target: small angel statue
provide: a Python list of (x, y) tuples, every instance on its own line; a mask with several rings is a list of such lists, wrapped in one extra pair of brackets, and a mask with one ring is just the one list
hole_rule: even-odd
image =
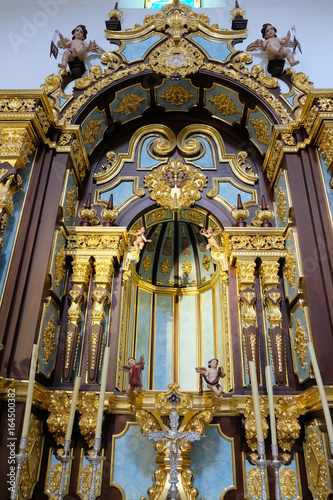
[(83, 25), (77, 25), (72, 31), (72, 40), (65, 39), (61, 33), (57, 29), (56, 32), (59, 35), (61, 48), (65, 49), (62, 58), (62, 62), (57, 65), (62, 69), (66, 69), (68, 63), (77, 60), (84, 62), (87, 56), (88, 52), (102, 53), (105, 51), (96, 44), (95, 40), (88, 43), (84, 41), (87, 36), (87, 28)]
[(132, 357), (128, 357), (128, 365), (119, 365), (120, 370), (128, 371), (128, 385), (127, 385), (125, 397), (128, 398), (130, 393), (133, 392), (136, 396), (138, 392), (142, 387), (142, 371), (144, 368), (145, 362), (144, 357), (142, 354), (138, 362)]
[(143, 247), (146, 242), (150, 242), (153, 240), (147, 239), (146, 240), (145, 233), (145, 229), (143, 226), (137, 231), (131, 230), (130, 229), (129, 234), (132, 235), (136, 236), (136, 238), (133, 244), (134, 244), (136, 250), (138, 251), (142, 250)]
[(222, 230), (218, 230), (214, 231), (213, 227), (209, 226), (207, 230), (203, 228), (198, 232), (207, 238), (207, 242), (206, 249), (208, 250), (214, 248), (218, 250), (219, 251), (221, 250), (215, 238), (216, 235), (221, 234)]
[(202, 395), (203, 389), (203, 385), (202, 378), (207, 382), (207, 387), (213, 391), (219, 397), (223, 391), (223, 387), (219, 383), (220, 378), (225, 378), (225, 373), (222, 367), (218, 366), (219, 362), (217, 358), (212, 358), (208, 363), (208, 370), (204, 367), (195, 367), (196, 372), (200, 374), (200, 395)]
[[(285, 37), (281, 38), (277, 38), (276, 33), (277, 29), (269, 23), (265, 23), (261, 30), (262, 36), (265, 40), (258, 39), (254, 42), (248, 45), (246, 50), (251, 51), (260, 50), (265, 51), (268, 60), (280, 60), (287, 59), (291, 67), (299, 64), (299, 60), (295, 60), (292, 51), (286, 46), (293, 46), (295, 43), (290, 42), (290, 30)], [(299, 42), (296, 41), (297, 46), (299, 47)]]

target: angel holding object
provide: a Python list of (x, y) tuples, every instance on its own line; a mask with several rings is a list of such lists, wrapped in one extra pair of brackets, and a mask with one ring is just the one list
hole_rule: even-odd
[(142, 250), (143, 247), (146, 242), (150, 242), (153, 240), (147, 239), (146, 240), (145, 233), (145, 229), (143, 226), (137, 231), (131, 230), (130, 229), (129, 234), (132, 235), (136, 236), (136, 238), (133, 244), (134, 244), (135, 249), (138, 251)]
[(58, 30), (57, 32), (59, 35), (61, 46), (65, 50), (62, 56), (62, 62), (57, 65), (62, 69), (66, 69), (68, 63), (77, 60), (83, 63), (85, 61), (88, 52), (92, 52), (103, 53), (104, 51), (97, 45), (95, 41), (90, 41), (89, 44), (84, 41), (87, 36), (87, 28), (83, 25), (78, 25), (73, 29), (72, 34), (73, 35), (72, 40), (65, 39), (62, 34)]
[(285, 37), (281, 38), (277, 38), (277, 29), (269, 23), (265, 23), (261, 30), (262, 36), (265, 40), (258, 39), (252, 43), (247, 46), (246, 50), (250, 51), (261, 50), (266, 52), (267, 59), (270, 61), (275, 60), (282, 60), (287, 59), (291, 67), (299, 64), (299, 61), (294, 59), (293, 53), (287, 46), (289, 45), (300, 48), (299, 42), (294, 38), (294, 43), (290, 42), (290, 30)]
[(137, 395), (138, 391), (142, 389), (142, 371), (144, 368), (145, 362), (144, 357), (142, 354), (138, 362), (132, 357), (128, 357), (128, 365), (119, 365), (119, 369), (124, 371), (128, 371), (128, 385), (127, 385), (125, 397), (128, 398), (130, 393)]
[(195, 367), (196, 372), (200, 374), (200, 396), (203, 392), (203, 379), (207, 382), (207, 387), (213, 391), (219, 397), (223, 392), (223, 387), (219, 383), (220, 378), (224, 378), (226, 374), (225, 373), (222, 367), (218, 366), (219, 362), (217, 358), (212, 358), (208, 363), (208, 370), (204, 367)]
[(219, 251), (221, 250), (215, 238), (216, 235), (221, 234), (222, 230), (218, 230), (214, 231), (213, 227), (211, 225), (207, 230), (203, 228), (199, 231), (199, 233), (207, 238), (207, 243), (206, 248), (207, 250), (215, 248)]

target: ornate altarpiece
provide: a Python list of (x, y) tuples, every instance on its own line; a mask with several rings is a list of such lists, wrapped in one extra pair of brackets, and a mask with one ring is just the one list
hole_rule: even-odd
[[(231, 31), (210, 23), (208, 18), (175, 1), (127, 32), (105, 30), (106, 38), (120, 47), (113, 52), (105, 52), (87, 74), (75, 81), (72, 94), (65, 93), (70, 76), (67, 70), (48, 76), (39, 91), (1, 91), (0, 100), (1, 307), (0, 311), (2, 428), (8, 427), (6, 396), (10, 387), (16, 394), (16, 437), (20, 435), (32, 343), (38, 343), (38, 363), (28, 444), (30, 458), (22, 470), (18, 498), (57, 498), (61, 466), (56, 453), (63, 446), (74, 378), (79, 369), (83, 378), (72, 439), (72, 461), (64, 487), (70, 495), (88, 499), (91, 469), (86, 457), (93, 446), (104, 345), (111, 346), (102, 445), (106, 460), (98, 471), (96, 493), (103, 498), (166, 498), (169, 449), (148, 442), (142, 434), (163, 428), (171, 409), (166, 396), (175, 391), (179, 396), (180, 429), (206, 433), (206, 443), (183, 444), (178, 468), (181, 499), (260, 498), (260, 474), (253, 462), (256, 452), (256, 434), (247, 362), (256, 361), (267, 455), (270, 459), (265, 365), (272, 366), (279, 450), (284, 463), (280, 470), (281, 492), (286, 499), (329, 498), (331, 486), (325, 425), (306, 347), (313, 340), (329, 400), (332, 404), (332, 267), (332, 164), (333, 92), (314, 89), (306, 74), (288, 68), (281, 78), (290, 89), (282, 94), (278, 79), (267, 75), (260, 65), (249, 67), (253, 56), (237, 50), (237, 42), (246, 38), (246, 30)], [(199, 396), (199, 380), (194, 369), (214, 357), (218, 358), (226, 371), (223, 397), (217, 398), (208, 390)], [(119, 367), (129, 356), (147, 358), (140, 395), (124, 399), (126, 379)], [(142, 226), (149, 241), (140, 249), (135, 245), (135, 235)], [(204, 230), (212, 226), (218, 246), (208, 248)], [(268, 470), (267, 488), (274, 499), (273, 471)], [(7, 471), (7, 453), (3, 450), (0, 470)], [(2, 451), (8, 436), (1, 436)]]

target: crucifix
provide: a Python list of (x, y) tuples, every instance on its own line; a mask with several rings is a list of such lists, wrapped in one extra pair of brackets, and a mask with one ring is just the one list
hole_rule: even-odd
[(199, 433), (192, 431), (178, 432), (179, 416), (175, 409), (175, 405), (181, 400), (174, 392), (166, 399), (173, 405), (173, 409), (170, 415), (170, 429), (166, 431), (156, 431), (150, 432), (145, 436), (155, 441), (165, 441), (165, 448), (169, 447), (170, 461), (170, 473), (169, 480), (170, 486), (167, 497), (168, 500), (179, 500), (179, 493), (177, 485), (178, 481), (177, 465), (178, 465), (179, 448), (178, 445), (180, 440), (185, 441), (192, 442), (200, 440), (203, 436)]

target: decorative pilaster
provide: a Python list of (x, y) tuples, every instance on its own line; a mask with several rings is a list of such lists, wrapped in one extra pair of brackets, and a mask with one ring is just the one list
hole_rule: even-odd
[(16, 174), (16, 169), (6, 168), (0, 168), (0, 252), (3, 246), (4, 240), (3, 236), (7, 220), (8, 215), (11, 216), (14, 208), (14, 203), (13, 198), (16, 192), (22, 189), (23, 183), (21, 176), (17, 172)]

